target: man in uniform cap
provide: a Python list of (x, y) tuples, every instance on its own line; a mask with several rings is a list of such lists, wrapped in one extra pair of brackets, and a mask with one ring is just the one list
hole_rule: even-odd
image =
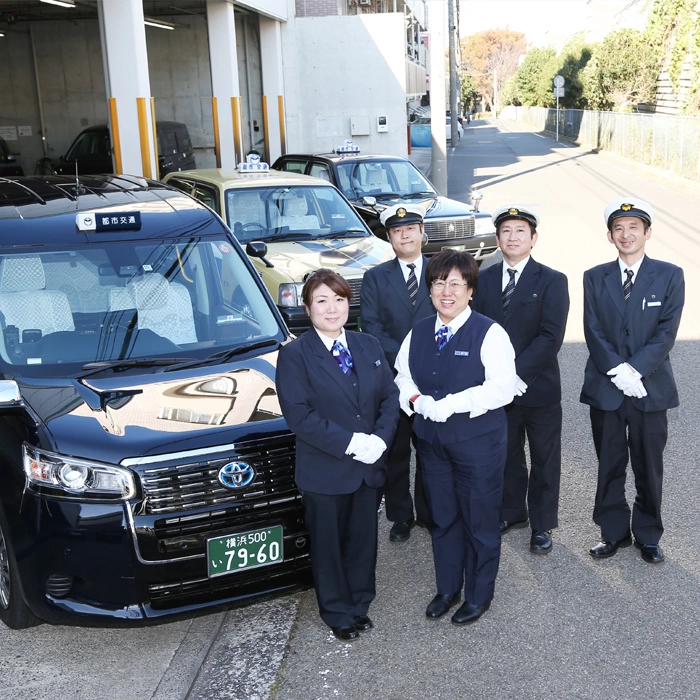
[[(562, 418), (560, 372), (557, 357), (563, 341), (569, 309), (568, 281), (565, 275), (534, 260), (530, 254), (537, 241), (539, 217), (531, 207), (512, 205), (495, 210), (493, 217), (498, 243), (504, 262), (481, 270), (474, 309), (497, 322), (506, 330), (514, 348), (517, 377), (516, 397), (506, 408), (508, 428), (508, 443), (501, 514), (501, 533), (526, 525), (529, 518), (531, 528), (530, 549), (535, 554), (548, 554), (552, 548), (551, 530), (558, 526), (558, 510), (561, 464), (561, 440)], [(530, 454), (529, 476), (525, 449), (526, 435)]]
[[(425, 236), (423, 228), (424, 207), (412, 204), (400, 204), (385, 209), (379, 218), (387, 231), (387, 235), (396, 255), (395, 259), (370, 268), (364, 275), (361, 291), (361, 330), (377, 337), (392, 369), (402, 342), (417, 321), (435, 313), (431, 300), (424, 273), (427, 262), (421, 251)], [(393, 524), (389, 534), (392, 541), (401, 542), (409, 539), (412, 527), (416, 523), (430, 527), (431, 522), (424, 496), (419, 459), (416, 454), (415, 499), (415, 517), (410, 485), (410, 468), (411, 444), (413, 433), (411, 419), (402, 411), (396, 435), (387, 457), (388, 470), (385, 491), (386, 516)]]
[[(667, 409), (679, 406), (679, 400), (669, 356), (675, 341), (684, 302), (684, 278), (681, 268), (645, 256), (645, 246), (652, 233), (653, 209), (647, 202), (629, 195), (608, 204), (604, 214), (608, 239), (620, 253), (617, 260), (594, 267), (584, 273), (584, 330), (589, 353), (580, 401), (590, 406), (591, 425), (598, 462), (598, 479), (593, 518), (601, 530), (601, 542), (590, 550), (591, 557), (602, 559), (614, 555), (619, 548), (631, 544), (631, 532), (645, 562), (659, 563), (665, 558), (659, 544), (663, 529), (660, 511), (664, 452), (667, 436)], [(628, 458), (631, 462), (637, 492), (630, 520), (630, 509), (625, 497), (625, 479)]]

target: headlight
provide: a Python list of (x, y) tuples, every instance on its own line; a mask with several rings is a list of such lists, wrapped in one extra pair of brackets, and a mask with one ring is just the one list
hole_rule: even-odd
[(136, 490), (132, 473), (121, 467), (96, 463), (67, 457), (45, 451), (41, 451), (25, 444), (23, 448), (23, 465), (26, 477), (31, 484), (60, 490), (69, 495), (84, 495), (99, 498), (107, 498), (128, 499), (134, 497)]
[(495, 235), (495, 228), (492, 221), (491, 217), (489, 215), (481, 216), (477, 214), (475, 217), (475, 235), (479, 235), (479, 236), (492, 234)]
[(302, 294), (303, 284), (295, 283), (280, 284), (278, 295), (278, 306), (283, 307), (297, 307), (303, 305), (302, 298)]

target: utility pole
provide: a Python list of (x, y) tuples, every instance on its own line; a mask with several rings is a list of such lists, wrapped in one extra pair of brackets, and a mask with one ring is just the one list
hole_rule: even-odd
[(443, 195), (447, 194), (446, 140), (445, 97), (445, 54), (446, 50), (445, 33), (445, 0), (429, 0), (430, 67), (430, 84), (431, 130), (432, 144), (431, 179), (437, 190)]
[(450, 94), (449, 98), (451, 121), (451, 145), (453, 148), (457, 145), (458, 133), (458, 106), (457, 67), (455, 45), (455, 13), (454, 0), (448, 0), (448, 18), (447, 25), (448, 29), (449, 61), (449, 86)]

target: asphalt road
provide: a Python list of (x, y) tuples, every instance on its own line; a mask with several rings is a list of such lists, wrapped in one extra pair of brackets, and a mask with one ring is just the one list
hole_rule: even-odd
[[(434, 591), (430, 540), (425, 530), (417, 530), (406, 544), (388, 542), (389, 525), (381, 515), (377, 597), (370, 611), (377, 627), (352, 645), (335, 641), (318, 617), (312, 590), (236, 610), (146, 628), (114, 630), (43, 626), (16, 633), (0, 626), (0, 700), (256, 700), (366, 700), (586, 698), (652, 700), (700, 697), (700, 547), (698, 418), (700, 414), (700, 319), (693, 306), (700, 298), (700, 186), (624, 161), (555, 143), (514, 123), (473, 123), (449, 155), (450, 196), (466, 201), (473, 185), (484, 191), (483, 210), (513, 202), (536, 206), (542, 218), (535, 258), (568, 274), (573, 305), (562, 355), (564, 401), (564, 445), (560, 521), (551, 555), (535, 556), (528, 551), (529, 530), (517, 530), (505, 535), (495, 599), (490, 610), (475, 625), (456, 629), (448, 620), (428, 621), (423, 613)], [(587, 411), (577, 400), (586, 357), (581, 320), (582, 273), (588, 267), (616, 256), (606, 239), (603, 212), (606, 203), (629, 191), (653, 203), (658, 217), (646, 252), (684, 267), (688, 299), (673, 360), (681, 395), (681, 407), (670, 412), (664, 499), (666, 562), (656, 568), (644, 563), (633, 547), (606, 561), (594, 561), (586, 552), (599, 535), (591, 519), (596, 469)]]

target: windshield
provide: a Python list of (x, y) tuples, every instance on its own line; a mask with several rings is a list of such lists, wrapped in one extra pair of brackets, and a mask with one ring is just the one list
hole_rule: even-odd
[(332, 186), (287, 186), (281, 187), (243, 188), (229, 189), (226, 193), (226, 215), (230, 226), (239, 241), (243, 243), (254, 240), (273, 241), (339, 237), (347, 235), (370, 236), (365, 226), (353, 209)]
[(337, 164), (338, 180), (338, 186), (348, 199), (358, 199), (364, 196), (374, 196), (379, 198), (383, 196), (391, 196), (410, 197), (421, 193), (427, 196), (434, 196), (438, 194), (429, 182), (411, 162), (399, 160), (400, 161), (377, 161), (341, 162)]
[[(173, 362), (197, 360), (259, 340), (284, 338), (278, 322), (264, 295), (234, 244), (223, 236), (159, 241), (125, 241), (52, 249), (0, 252), (0, 361), (6, 374), (66, 376), (65, 364), (78, 363), (69, 373), (79, 372), (87, 363), (147, 360), (173, 358)], [(125, 365), (145, 364), (131, 361)]]

